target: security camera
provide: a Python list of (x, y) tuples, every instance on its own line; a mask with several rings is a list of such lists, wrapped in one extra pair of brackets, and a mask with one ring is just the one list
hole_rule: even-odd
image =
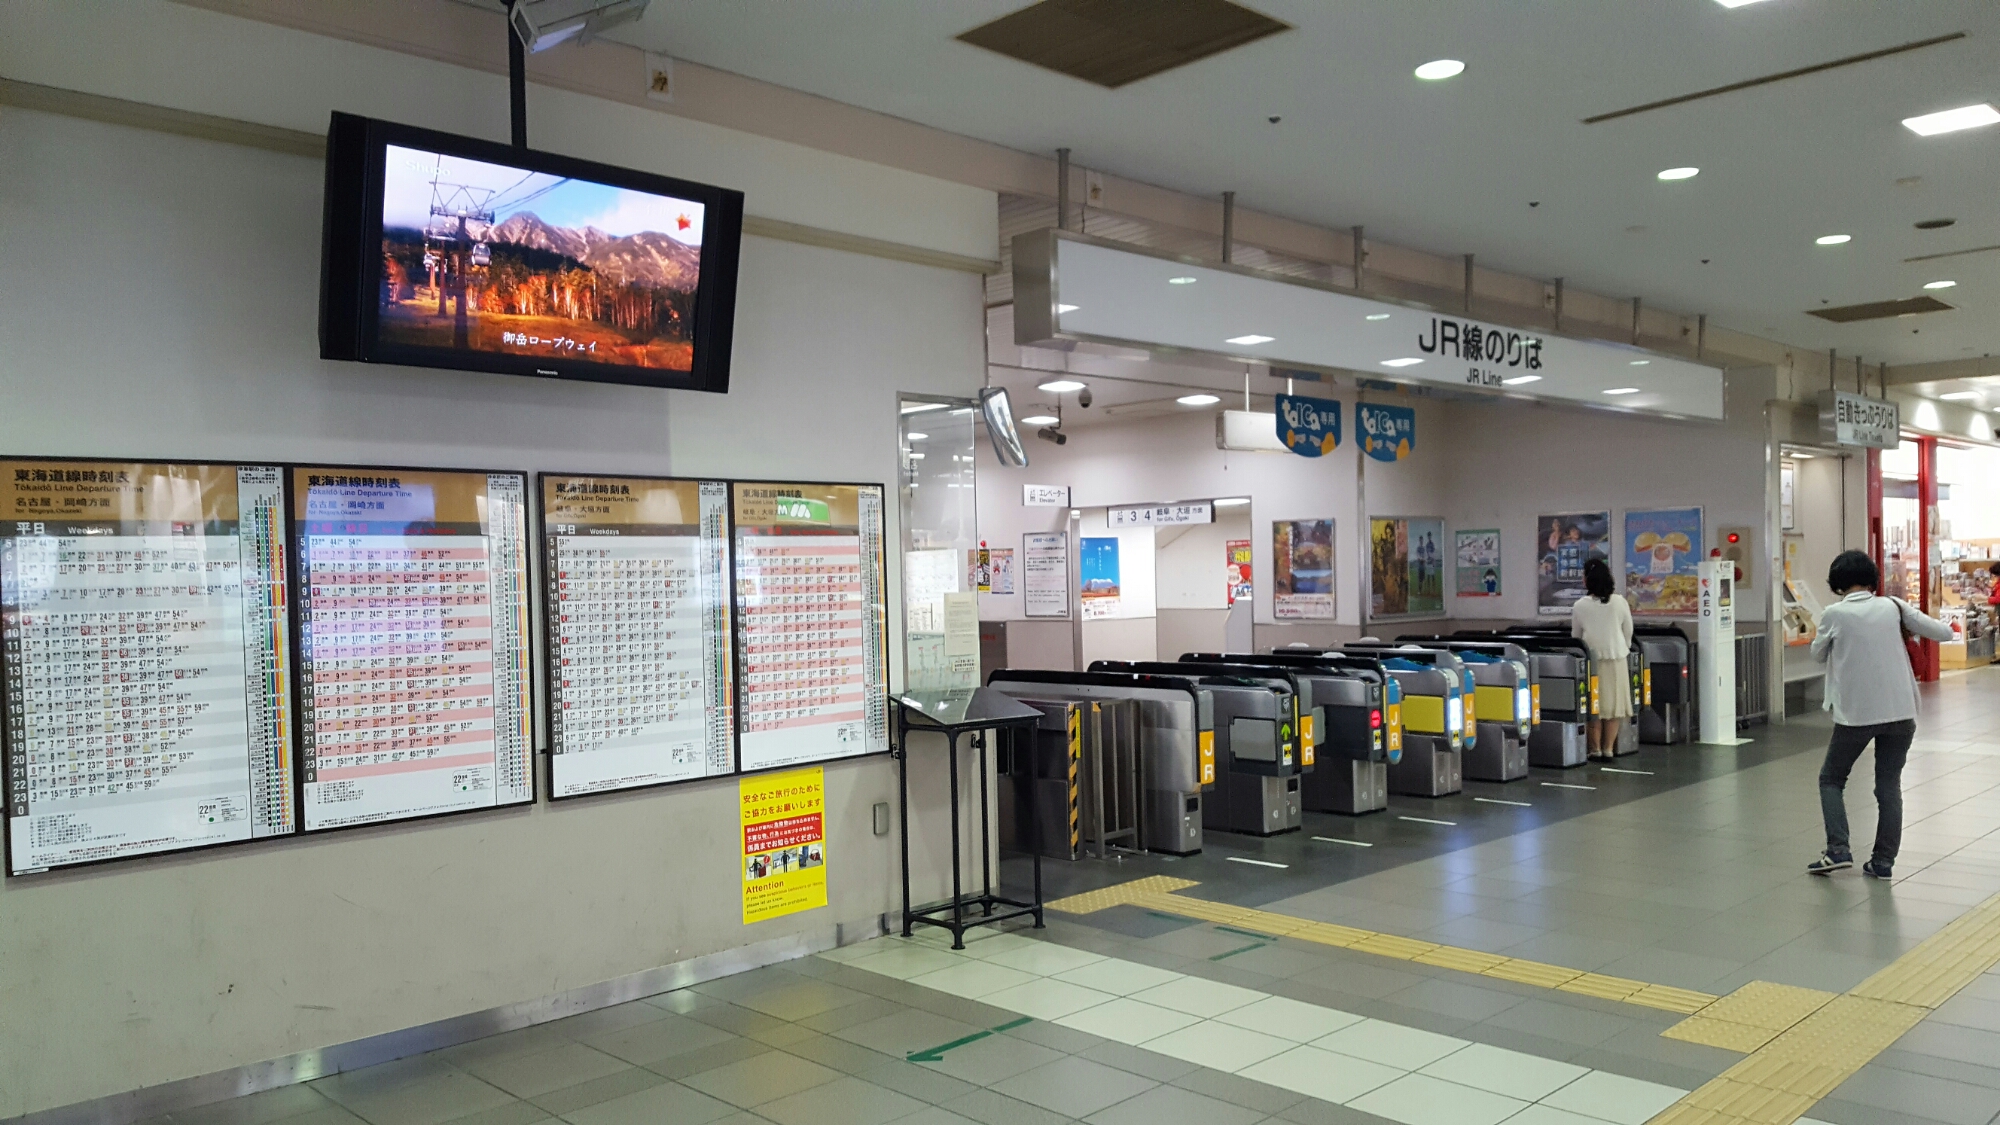
[(1053, 426), (1044, 426), (1037, 431), (1037, 437), (1060, 446), (1066, 444), (1067, 435)]
[(1086, 386), (1077, 392), (1077, 401), (1079, 406), (1083, 408), (1089, 408), (1092, 404), (1093, 400), (1093, 396), (1090, 388)]

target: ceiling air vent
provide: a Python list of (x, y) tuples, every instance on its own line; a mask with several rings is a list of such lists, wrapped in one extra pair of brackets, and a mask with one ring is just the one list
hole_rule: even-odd
[(957, 36), (960, 41), (1109, 88), (1117, 88), (1289, 29), (1287, 24), (1225, 0), (1044, 0)]
[(1842, 323), (1890, 318), (1949, 310), (1955, 307), (1929, 296), (1919, 296), (1905, 299), (1873, 302), (1839, 307), (1808, 310), (1809, 314), (1830, 321)]

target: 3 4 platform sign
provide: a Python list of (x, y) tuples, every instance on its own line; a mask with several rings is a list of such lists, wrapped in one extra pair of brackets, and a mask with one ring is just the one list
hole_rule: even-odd
[(743, 777), (739, 784), (743, 856), (743, 922), (748, 924), (826, 905), (824, 818), (824, 772), (821, 767)]

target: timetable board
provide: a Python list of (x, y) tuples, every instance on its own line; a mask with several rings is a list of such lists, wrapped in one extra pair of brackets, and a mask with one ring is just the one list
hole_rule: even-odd
[(727, 775), (736, 770), (729, 551), (729, 487), (726, 482), (545, 474), (540, 478), (549, 679), (550, 795), (555, 799)]
[(519, 473), (294, 466), (291, 495), (298, 595), (302, 828), (309, 832), (533, 802), (533, 787), (526, 476)]
[(745, 772), (869, 754), (888, 750), (886, 587), (884, 556), (884, 492), (880, 485), (737, 481), (732, 487), (738, 677), (739, 767)]
[(5, 792), (9, 875), (289, 834), (298, 830), (291, 728), (283, 470), (277, 466), (64, 460), (0, 460), (0, 681), (4, 681)]

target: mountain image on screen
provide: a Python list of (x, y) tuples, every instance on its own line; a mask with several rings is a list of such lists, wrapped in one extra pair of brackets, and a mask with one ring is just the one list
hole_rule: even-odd
[(392, 146), (385, 166), (380, 336), (384, 343), (681, 371), (692, 369), (695, 296), (701, 271), (701, 203)]

